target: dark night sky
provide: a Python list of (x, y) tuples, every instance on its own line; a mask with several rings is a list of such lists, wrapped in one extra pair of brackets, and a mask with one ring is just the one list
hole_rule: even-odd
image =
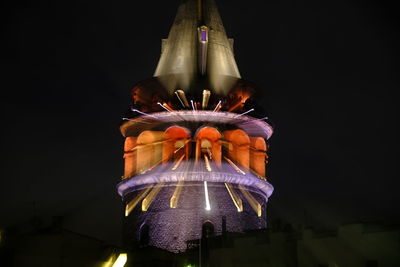
[[(399, 34), (393, 8), (364, 1), (238, 1), (218, 0), (218, 4), (228, 35), (235, 39), (235, 53), (242, 77), (257, 84), (264, 94), (262, 101), (270, 118), (276, 123), (276, 132), (270, 140), (269, 180), (276, 187), (269, 204), (270, 221), (277, 218), (296, 223), (306, 223), (324, 227), (333, 227), (340, 223), (363, 220), (379, 220), (389, 223), (400, 222), (398, 162), (398, 98), (394, 95), (399, 86)], [(120, 238), (123, 209), (115, 187), (122, 173), (123, 139), (118, 130), (120, 119), (130, 104), (130, 87), (137, 82), (153, 75), (160, 52), (160, 39), (166, 37), (180, 1), (13, 1), (2, 5), (2, 85), (1, 95), (3, 172), (0, 189), (0, 227), (24, 222), (35, 214), (44, 218), (63, 214), (68, 228), (114, 242)]]

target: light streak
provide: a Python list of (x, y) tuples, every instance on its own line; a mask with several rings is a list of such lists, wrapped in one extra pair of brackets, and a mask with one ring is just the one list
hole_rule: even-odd
[(166, 103), (161, 104), (170, 111), (174, 111), (174, 109)]
[(165, 141), (160, 141), (147, 144), (142, 145), (138, 145), (133, 148), (130, 150), (128, 151), (134, 151), (140, 148), (143, 148), (148, 146), (152, 146), (165, 143), (166, 142), (168, 142), (168, 140), (163, 140)]
[(241, 105), (243, 105), (243, 103), (244, 102), (240, 101), (239, 102), (229, 109), (228, 112), (231, 112), (235, 110)]
[(204, 156), (206, 168), (210, 173), (212, 170), (207, 156), (205, 154)]
[(157, 119), (157, 117), (146, 113), (136, 109), (131, 108), (132, 111), (135, 112), (136, 112), (142, 115), (150, 117)]
[(205, 209), (209, 211), (210, 209), (211, 211), (211, 208), (209, 198), (208, 192), (207, 181), (204, 181), (204, 185), (205, 195), (206, 205)]
[(253, 108), (249, 110), (234, 117), (235, 118), (245, 115), (255, 110), (253, 109), (255, 108)]
[(174, 153), (175, 154), (179, 151), (186, 146), (186, 144), (190, 142), (192, 140), (187, 140), (184, 144), (184, 145), (175, 150)]
[(147, 211), (149, 207), (161, 189), (165, 182), (160, 182), (162, 183), (159, 183), (154, 187), (153, 188), (149, 194), (143, 199), (142, 204), (142, 211)]
[(238, 212), (242, 212), (243, 210), (243, 205), (242, 201), (235, 190), (230, 183), (225, 183), (225, 185), (230, 196), (232, 200), (237, 208)]
[(152, 185), (151, 185), (144, 190), (128, 203), (125, 208), (125, 217), (127, 217), (136, 206), (147, 194), (152, 188)]
[(161, 107), (167, 111), (172, 113), (172, 111), (170, 110), (162, 104), (159, 102), (156, 103), (161, 106)]
[(182, 155), (181, 157), (176, 163), (173, 167), (172, 170), (176, 170), (178, 168), (185, 156), (186, 155)]
[(150, 171), (156, 167), (157, 166), (165, 160), (163, 159), (160, 160), (152, 166), (149, 168), (141, 172), (141, 174), (144, 174)]
[(183, 187), (184, 181), (179, 181), (174, 191), (173, 195), (170, 200), (170, 208), (177, 208), (178, 200), (179, 202), (180, 194), (181, 192)]
[(258, 217), (261, 217), (262, 215), (262, 211), (260, 203), (246, 190), (244, 186), (239, 184), (239, 188), (242, 193), (245, 197), (247, 201), (248, 201), (250, 205), (257, 214)]
[(233, 161), (228, 158), (225, 156), (224, 155), (224, 159), (238, 172), (244, 175), (246, 174), (245, 172), (240, 169), (237, 165), (233, 163)]
[(122, 120), (130, 121), (138, 123), (148, 124), (152, 124), (151, 123), (142, 121), (135, 120), (127, 118), (122, 118)]
[(175, 90), (175, 94), (183, 107), (184, 109), (185, 107), (185, 105), (180, 97), (178, 92), (176, 91)]
[(127, 262), (127, 254), (125, 253), (120, 253), (117, 259), (113, 265), (111, 266), (114, 267), (124, 267), (126, 262)]
[(262, 179), (266, 181), (267, 180), (266, 177), (260, 175), (255, 171), (251, 169), (249, 170), (256, 176), (261, 179)]
[(190, 100), (193, 111), (196, 111), (196, 108), (195, 108), (193, 100)]
[(217, 105), (213, 111), (213, 112), (217, 112), (220, 108), (221, 104), (221, 100), (220, 100)]

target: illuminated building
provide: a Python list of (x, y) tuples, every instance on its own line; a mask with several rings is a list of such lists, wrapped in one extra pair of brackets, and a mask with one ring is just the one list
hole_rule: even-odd
[(153, 77), (136, 84), (132, 90), (133, 103), (130, 112), (124, 119), (120, 128), (125, 140), (124, 152), (125, 168), (122, 181), (118, 185), (118, 191), (125, 205), (124, 239), (127, 244), (149, 245), (175, 252), (186, 250), (190, 241), (227, 232), (242, 232), (246, 230), (267, 228), (266, 203), (273, 191), (272, 185), (267, 182), (266, 166), (267, 160), (267, 140), (271, 137), (273, 130), (262, 111), (256, 104), (257, 92), (253, 84), (242, 79), (235, 61), (233, 51), (233, 41), (227, 37), (214, 0), (186, 0), (181, 4), (167, 39), (163, 40), (160, 60)]

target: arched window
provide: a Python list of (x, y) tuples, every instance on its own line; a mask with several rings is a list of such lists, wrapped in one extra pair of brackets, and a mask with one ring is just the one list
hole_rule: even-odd
[(224, 136), (225, 140), (230, 143), (229, 144), (228, 157), (235, 162), (244, 168), (249, 169), (250, 165), (250, 156), (249, 151), (250, 143), (250, 139), (246, 132), (237, 128), (236, 130), (229, 130), (224, 132)]
[(190, 138), (191, 134), (189, 130), (183, 127), (177, 126), (172, 126), (165, 130), (164, 134), (163, 153), (163, 162), (165, 163), (170, 160), (177, 160), (184, 156), (188, 159), (190, 151)]
[(214, 236), (214, 226), (211, 222), (207, 221), (208, 222), (203, 223), (202, 228), (202, 238), (208, 238)]
[(196, 160), (202, 159), (204, 155), (207, 155), (211, 160), (217, 164), (221, 164), (221, 145), (220, 140), (222, 136), (220, 132), (216, 128), (212, 127), (204, 127), (199, 129), (196, 135)]
[(136, 167), (138, 172), (140, 173), (147, 170), (149, 168), (160, 162), (162, 158), (162, 150), (163, 132), (159, 131), (144, 131), (137, 137), (137, 157), (136, 159), (137, 163)]

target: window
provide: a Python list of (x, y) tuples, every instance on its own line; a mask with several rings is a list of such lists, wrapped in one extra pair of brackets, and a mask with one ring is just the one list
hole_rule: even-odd
[(208, 221), (204, 223), (202, 227), (202, 238), (208, 238), (213, 236), (214, 234), (214, 225), (210, 222)]

